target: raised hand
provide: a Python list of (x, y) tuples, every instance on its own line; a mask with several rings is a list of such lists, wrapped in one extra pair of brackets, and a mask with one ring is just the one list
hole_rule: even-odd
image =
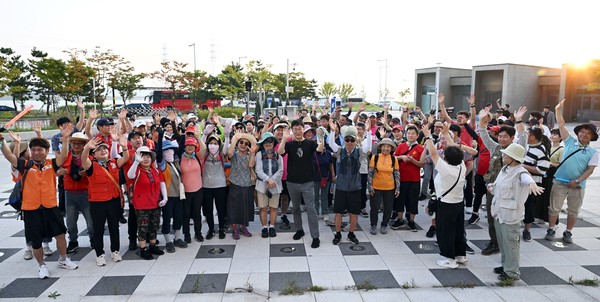
[(174, 111), (172, 110), (171, 109), (168, 113), (168, 116), (167, 116), (170, 121), (176, 121), (176, 117), (177, 117)]
[(347, 107), (351, 109), (353, 108), (353, 103), (347, 103)]
[(258, 145), (254, 144), (250, 149), (251, 154), (254, 154), (252, 155), (256, 154), (259, 148)]
[(85, 146), (87, 148), (91, 150), (95, 149), (98, 145), (102, 143), (102, 140), (98, 137), (95, 138), (89, 141), (88, 142)]
[(98, 118), (98, 110), (96, 109), (91, 109), (88, 114), (89, 118), (89, 119), (93, 120)]
[(37, 133), (42, 131), (42, 126), (41, 121), (35, 121), (33, 125), (32, 130)]
[(127, 111), (128, 112), (126, 108), (122, 108), (119, 113), (118, 116), (119, 119), (126, 119), (127, 115)]
[(384, 112), (385, 111), (389, 110), (389, 104), (387, 103), (383, 105)]
[(479, 112), (478, 116), (481, 122), (484, 118), (488, 117), (489, 119), (489, 108), (484, 108)]
[(359, 108), (359, 112), (360, 110), (361, 112), (365, 110), (366, 108), (366, 103), (363, 102), (363, 104), (362, 102)]
[(448, 134), (450, 130), (449, 131), (450, 127), (450, 123), (445, 122), (443, 125), (442, 132), (444, 134)]
[(78, 98), (76, 101), (77, 107), (79, 109), (84, 109), (84, 105), (81, 99)]
[(119, 138), (117, 132), (117, 130), (113, 128), (110, 132), (111, 140), (115, 142), (117, 142)]
[(443, 106), (444, 102), (445, 97), (443, 93), (439, 93), (438, 98), (438, 102), (441, 106), (442, 104)]
[(121, 135), (118, 140), (119, 145), (124, 148), (128, 147), (127, 146), (127, 143), (128, 141), (126, 136), (125, 135)]
[(73, 124), (69, 123), (69, 124), (61, 129), (61, 134), (63, 138), (66, 138), (70, 136), (73, 132)]
[(428, 124), (426, 124), (422, 126), (423, 135), (426, 137), (429, 137), (431, 135), (431, 131)]
[(333, 132), (337, 132), (337, 127), (335, 121), (332, 120), (334, 119), (330, 119), (329, 124), (332, 131)]
[[(15, 134), (15, 133), (11, 131), (7, 131), (9, 132), (9, 135), (16, 144), (19, 144), (21, 142), (21, 138), (19, 134)], [(25, 150), (20, 150), (23, 151)]]
[(371, 124), (370, 119), (367, 119), (365, 122), (365, 129), (366, 131), (370, 131), (371, 127)]
[(467, 98), (467, 102), (468, 102), (470, 106), (474, 106), (475, 104), (475, 95), (471, 95), (469, 96), (471, 97)]
[(140, 152), (136, 152), (135, 155), (135, 162), (139, 162), (138, 163), (142, 161), (142, 156)]
[(527, 107), (525, 106), (520, 106), (518, 110), (514, 112), (514, 116), (516, 121), (522, 121), (522, 118), (525, 113), (526, 111), (527, 113)]
[(160, 122), (160, 114), (157, 112), (152, 115), (152, 116), (154, 123), (155, 124), (159, 124)]
[(562, 99), (555, 107), (555, 111), (562, 111), (562, 110), (564, 107), (564, 103), (566, 100), (567, 99)]
[(434, 115), (429, 115), (428, 120), (427, 118), (427, 123), (429, 124), (433, 124), (435, 119)]
[(384, 138), (386, 133), (385, 129), (383, 127), (379, 127), (378, 131), (380, 135), (380, 138)]

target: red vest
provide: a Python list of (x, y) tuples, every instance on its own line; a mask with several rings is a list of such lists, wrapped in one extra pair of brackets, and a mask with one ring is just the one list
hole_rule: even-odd
[[(115, 198), (120, 198), (120, 184), (117, 188), (119, 181), (119, 169), (115, 159), (110, 159), (108, 166), (108, 171), (95, 160), (92, 161), (93, 169), (93, 174), (87, 177), (89, 181), (88, 192), (88, 200), (91, 202), (104, 202), (109, 201)], [(114, 182), (111, 179), (106, 172), (108, 172), (112, 175)]]
[[(150, 172), (140, 167), (138, 167), (136, 174), (136, 178), (132, 180), (134, 182), (133, 187), (133, 193), (132, 200), (135, 210), (141, 210), (156, 209), (161, 198), (160, 183), (164, 181), (163, 175), (155, 167), (151, 167)], [(150, 173), (153, 181), (151, 182), (148, 173)]]

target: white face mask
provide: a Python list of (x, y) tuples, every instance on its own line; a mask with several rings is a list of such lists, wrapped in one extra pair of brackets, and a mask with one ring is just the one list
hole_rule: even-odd
[(172, 149), (167, 150), (163, 151), (163, 156), (165, 160), (165, 161), (169, 162), (173, 162), (174, 160), (174, 150)]
[(219, 150), (219, 145), (209, 144), (208, 147), (210, 153), (212, 154), (216, 154)]

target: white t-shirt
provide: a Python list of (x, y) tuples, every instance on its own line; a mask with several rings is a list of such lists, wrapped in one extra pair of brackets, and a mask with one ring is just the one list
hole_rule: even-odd
[[(463, 200), (464, 193), (463, 189), (466, 181), (465, 177), (466, 175), (466, 168), (464, 162), (456, 166), (451, 165), (441, 158), (440, 157), (435, 166), (435, 170), (438, 172), (434, 179), (434, 184), (437, 196), (439, 198), (454, 185), (458, 177), (460, 177), (456, 185), (446, 196), (442, 198), (442, 202), (453, 204), (462, 202)], [(458, 175), (460, 170), (460, 176)]]

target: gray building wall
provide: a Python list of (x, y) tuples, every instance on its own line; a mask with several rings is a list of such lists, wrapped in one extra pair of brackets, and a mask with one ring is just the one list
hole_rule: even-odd
[[(471, 76), (471, 70), (454, 68), (440, 67), (439, 91), (445, 95), (445, 102), (447, 107), (452, 107), (465, 100), (454, 100), (454, 94), (453, 84), (463, 85), (466, 83), (470, 83), (470, 80), (466, 80), (463, 78)], [(421, 107), (424, 112), (428, 112), (435, 107), (437, 100), (434, 95), (428, 96), (424, 94), (423, 89), (424, 86), (430, 86), (435, 88), (436, 67), (431, 68), (419, 69), (415, 72), (415, 90), (414, 100), (416, 105)]]

